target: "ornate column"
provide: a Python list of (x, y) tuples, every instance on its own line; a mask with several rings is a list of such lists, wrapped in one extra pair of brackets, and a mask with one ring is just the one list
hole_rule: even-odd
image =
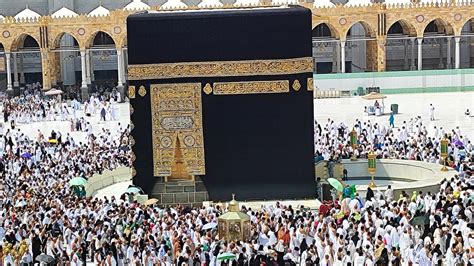
[(458, 69), (460, 68), (460, 37), (455, 37), (455, 68)]
[(417, 38), (418, 46), (418, 69), (419, 71), (422, 70), (422, 46), (423, 38)]
[(386, 41), (385, 37), (381, 36), (377, 40), (376, 54), (377, 54), (376, 58), (377, 60), (376, 65), (376, 69), (374, 69), (378, 72), (382, 72), (386, 70)]
[(336, 67), (335, 71), (336, 73), (340, 73), (341, 70), (340, 66), (341, 58), (341, 49), (340, 40), (339, 40), (337, 41), (336, 41), (334, 46), (336, 50), (336, 63), (335, 67)]
[(49, 52), (47, 48), (43, 48), (40, 53), (42, 66), (43, 90), (49, 90), (51, 87), (51, 72), (52, 66), (51, 68), (50, 63)]
[(451, 51), (451, 41), (452, 37), (450, 36), (448, 36), (447, 39), (447, 62), (446, 67), (447, 69), (451, 69), (452, 68)]
[(19, 88), (18, 71), (18, 65), (17, 58), (18, 54), (14, 53), (13, 56), (13, 87), (17, 88), (18, 86)]
[(340, 42), (341, 52), (341, 72), (344, 73), (346, 72), (345, 65), (345, 45), (346, 41), (342, 41)]
[(411, 59), (410, 70), (416, 70), (415, 65), (415, 54), (414, 52), (415, 40), (413, 37), (411, 40)]
[(23, 54), (19, 54), (20, 58), (20, 84), (25, 84), (25, 76), (24, 71), (23, 58)]
[(81, 60), (81, 91), (82, 101), (84, 102), (88, 100), (88, 88), (86, 78), (86, 50), (80, 50)]
[(85, 60), (85, 66), (86, 68), (85, 73), (86, 77), (85, 80), (86, 84), (90, 85), (91, 83), (91, 75), (90, 75), (91, 70), (90, 63), (91, 65), (90, 58), (90, 50), (85, 50), (86, 55)]
[(8, 92), (12, 92), (13, 90), (12, 86), (11, 69), (11, 53), (9, 52), (5, 52), (7, 72), (7, 90)]

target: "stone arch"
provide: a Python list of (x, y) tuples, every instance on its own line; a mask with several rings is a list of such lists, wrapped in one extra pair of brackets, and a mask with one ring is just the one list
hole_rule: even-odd
[[(340, 34), (336, 28), (331, 24), (327, 22), (320, 22), (313, 25), (312, 33), (313, 31), (313, 37), (318, 37), (320, 36), (315, 36), (315, 33), (319, 30), (324, 31), (328, 30), (330, 33), (330, 37), (337, 39), (341, 38), (340, 37)], [(322, 36), (320, 37), (326, 37), (326, 35)]]
[[(392, 31), (396, 28), (394, 27), (400, 27), (401, 29), (401, 34), (410, 36), (415, 37), (416, 37), (417, 33), (416, 34), (416, 29), (413, 24), (404, 19), (400, 19), (400, 20), (395, 21), (386, 27), (387, 29), (387, 35), (392, 34), (391, 31)], [(393, 34), (398, 34), (394, 32), (393, 32)]]
[(51, 46), (54, 50), (54, 48), (58, 48), (63, 37), (67, 35), (71, 36), (73, 38), (80, 48), (82, 47), (81, 42), (80, 44), (80, 39), (75, 33), (71, 32), (67, 31), (69, 32), (63, 31), (65, 32), (58, 33), (53, 40), (52, 44), (51, 42)]
[(415, 55), (412, 51), (415, 39), (413, 38), (417, 36), (416, 27), (404, 19), (399, 19), (401, 20), (394, 21), (389, 25), (387, 25), (387, 36), (385, 45), (386, 47), (385, 59), (385, 63), (386, 71), (398, 71), (414, 69)]
[(455, 36), (459, 37), (460, 58), (459, 67), (462, 68), (474, 68), (474, 51), (470, 48), (474, 46), (474, 17), (468, 17), (467, 19), (461, 22), (459, 27), (456, 31)]
[(452, 68), (453, 56), (452, 41), (449, 37), (454, 35), (454, 30), (451, 24), (447, 20), (440, 18), (434, 18), (430, 20), (427, 20), (423, 26), (423, 30), (420, 35), (423, 36), (422, 47), (422, 69), (424, 70), (439, 69)]
[(348, 36), (350, 36), (350, 31), (356, 24), (360, 24), (364, 30), (365, 32), (365, 36), (368, 37), (375, 37), (376, 33), (373, 27), (368, 22), (361, 20), (360, 20), (352, 23), (347, 26), (345, 31), (344, 34), (344, 39), (347, 39)]
[(94, 46), (94, 42), (96, 38), (99, 34), (103, 34), (108, 37), (113, 41), (113, 45), (115, 46), (115, 45), (120, 42), (118, 41), (114, 38), (114, 34), (107, 30), (103, 30), (102, 29), (92, 32), (91, 35), (87, 38), (86, 43), (86, 48), (90, 48), (90, 47)]
[(424, 37), (425, 33), (434, 32), (447, 35), (454, 35), (454, 29), (450, 23), (440, 18), (436, 18), (429, 21), (424, 25), (423, 30), (421, 33), (422, 37), (423, 35)]
[[(455, 36), (459, 36), (462, 35), (463, 30), (468, 24), (469, 23), (474, 23), (474, 15), (473, 17), (469, 17), (464, 20), (458, 24), (460, 25), (459, 27), (455, 29)], [(471, 27), (470, 31), (474, 33), (474, 27)]]
[(40, 47), (40, 43), (39, 39), (35, 36), (27, 33), (23, 33), (21, 34), (15, 38), (11, 45), (11, 51), (15, 51), (20, 49), (23, 48), (24, 44), (25, 44), (25, 40), (37, 42), (36, 43), (39, 49)]

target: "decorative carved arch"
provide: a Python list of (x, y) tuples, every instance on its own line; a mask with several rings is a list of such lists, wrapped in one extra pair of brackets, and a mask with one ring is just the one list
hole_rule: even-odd
[(313, 26), (312, 30), (314, 31), (318, 26), (322, 25), (326, 25), (329, 29), (331, 33), (331, 37), (337, 39), (341, 38), (340, 37), (340, 33), (339, 32), (331, 23), (322, 21), (317, 21)]
[(93, 31), (86, 40), (86, 48), (89, 48), (93, 46), (93, 43), (95, 38), (99, 32), (102, 32), (106, 34), (113, 40), (115, 46), (116, 45), (121, 42), (117, 40), (112, 32), (107, 30), (102, 29), (98, 29), (94, 31)]
[(434, 22), (437, 27), (439, 33), (443, 33), (447, 35), (454, 35), (454, 29), (452, 25), (447, 21), (443, 19), (439, 18), (435, 18), (435, 19), (430, 20), (425, 23), (422, 28), (421, 36), (424, 36), (425, 32), (427, 28), (430, 23)]
[(403, 30), (403, 34), (406, 35), (413, 37), (416, 37), (417, 35), (416, 29), (414, 25), (406, 20), (404, 19), (399, 19), (401, 20), (393, 21), (389, 26), (388, 24), (386, 28), (387, 30), (387, 35), (391, 28), (398, 22), (401, 26)]
[(375, 33), (374, 27), (371, 26), (369, 22), (362, 20), (357, 20), (359, 21), (355, 21), (347, 26), (345, 29), (344, 34), (344, 39), (347, 39), (348, 34), (350, 30), (355, 24), (360, 23), (364, 29), (366, 37), (375, 37), (376, 35), (376, 31)]
[(74, 38), (75, 40), (78, 44), (81, 49), (81, 46), (80, 39), (74, 32), (70, 31), (63, 31), (65, 32), (58, 33), (54, 38), (51, 44), (51, 46), (54, 50), (54, 48), (59, 48), (60, 46), (60, 42), (63, 36), (67, 34), (68, 35)]
[[(455, 36), (460, 36), (462, 34), (462, 30), (466, 24), (472, 22), (470, 21), (474, 20), (474, 16), (470, 17), (468, 17), (460, 22), (459, 25), (460, 26), (455, 29)], [(471, 31), (474, 31), (474, 28), (472, 28)]]
[(10, 47), (10, 51), (16, 51), (21, 48), (22, 48), (23, 45), (25, 40), (28, 36), (34, 39), (38, 45), (39, 49), (40, 47), (40, 42), (38, 36), (33, 35), (35, 34), (26, 33), (22, 33), (13, 40)]

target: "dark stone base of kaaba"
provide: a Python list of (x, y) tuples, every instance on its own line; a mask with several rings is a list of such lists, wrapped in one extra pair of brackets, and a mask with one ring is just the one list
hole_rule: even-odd
[(199, 177), (196, 177), (194, 181), (183, 180), (181, 181), (173, 181), (165, 182), (165, 179), (161, 177), (157, 177), (153, 186), (150, 192), (150, 196), (158, 199), (161, 205), (166, 206), (170, 206), (178, 204), (178, 203), (184, 206), (195, 207), (202, 206), (203, 201), (208, 201), (209, 199), (208, 193), (204, 183)]

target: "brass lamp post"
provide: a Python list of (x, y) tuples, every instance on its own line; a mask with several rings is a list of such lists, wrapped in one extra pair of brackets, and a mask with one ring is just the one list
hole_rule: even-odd
[(369, 183), (369, 187), (373, 189), (376, 188), (376, 185), (374, 181), (374, 176), (376, 172), (376, 155), (372, 150), (368, 155), (368, 171), (371, 176), (371, 182)]
[(355, 154), (355, 150), (357, 147), (358, 146), (357, 141), (358, 135), (357, 137), (357, 133), (354, 128), (350, 133), (350, 143), (352, 147), (353, 151), (351, 158), (351, 161), (356, 161), (357, 159), (356, 155)]
[(448, 148), (449, 140), (445, 138), (443, 138), (440, 142), (441, 157), (443, 162), (443, 166), (440, 170), (444, 172), (449, 170), (448, 169), (446, 166), (448, 155)]

